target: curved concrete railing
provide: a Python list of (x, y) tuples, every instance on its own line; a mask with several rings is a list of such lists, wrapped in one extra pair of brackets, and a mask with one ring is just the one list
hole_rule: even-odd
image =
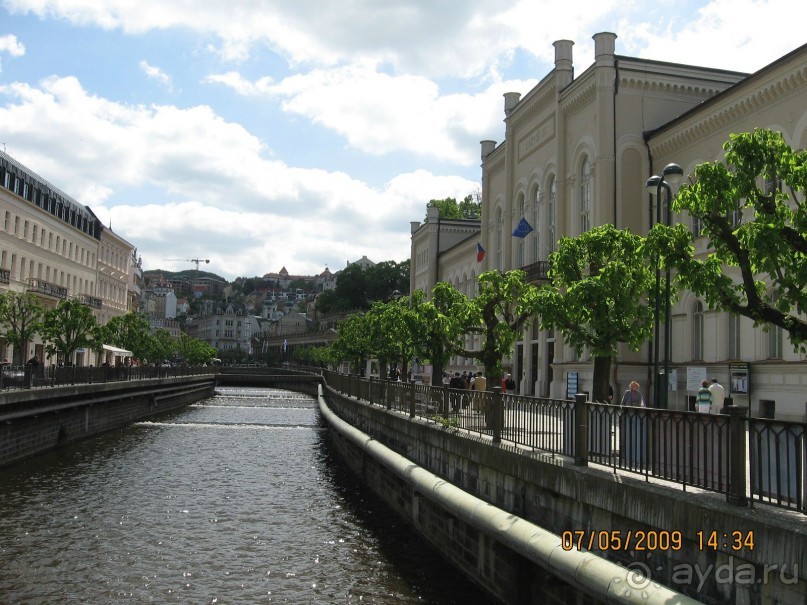
[(634, 570), (623, 567), (590, 553), (576, 550), (564, 550), (559, 536), (483, 501), (453, 485), (391, 450), (376, 440), (342, 420), (331, 411), (324, 400), (321, 385), (319, 391), (319, 407), (327, 422), (359, 447), (391, 469), (416, 489), (466, 523), (487, 534), (571, 585), (599, 600), (609, 603), (631, 605), (698, 605), (699, 601), (645, 578)]

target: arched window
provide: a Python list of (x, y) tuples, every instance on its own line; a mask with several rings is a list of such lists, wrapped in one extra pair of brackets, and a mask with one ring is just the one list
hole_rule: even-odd
[(501, 208), (497, 208), (495, 217), (496, 225), (495, 256), (495, 266), (499, 271), (503, 270), (503, 261), (502, 257), (503, 253), (503, 214)]
[(587, 156), (581, 164), (580, 177), (580, 233), (586, 233), (591, 227), (592, 190), (591, 173), (591, 167)]
[(540, 260), (540, 241), (539, 234), (541, 231), (540, 215), (541, 193), (540, 189), (536, 184), (532, 196), (532, 225), (535, 230), (531, 233), (532, 251), (532, 262), (536, 262)]
[(556, 236), (556, 214), (557, 200), (556, 181), (554, 177), (553, 177), (550, 182), (548, 189), (547, 218), (547, 252), (551, 253), (555, 250)]
[[(514, 268), (522, 268), (525, 264), (524, 252), (525, 248), (525, 238), (514, 238), (515, 245), (514, 254)], [(515, 218), (517, 225), (522, 217), (526, 218), (526, 204), (524, 195), (520, 194), (518, 198), (517, 207), (518, 212)], [(515, 228), (516, 225), (512, 226)]]
[(692, 318), (692, 360), (703, 360), (703, 334), (704, 312), (702, 301), (698, 301), (693, 305)]

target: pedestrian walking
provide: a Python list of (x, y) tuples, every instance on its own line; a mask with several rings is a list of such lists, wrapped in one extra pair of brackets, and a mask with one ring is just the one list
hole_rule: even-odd
[(713, 377), (711, 383), (708, 387), (711, 393), (711, 413), (716, 414), (723, 413), (724, 402), (725, 398), (725, 388), (719, 383), (717, 379)]
[(698, 391), (696, 398), (696, 411), (700, 413), (711, 413), (712, 397), (712, 393), (709, 388), (709, 382), (704, 379), (701, 384), (701, 387)]

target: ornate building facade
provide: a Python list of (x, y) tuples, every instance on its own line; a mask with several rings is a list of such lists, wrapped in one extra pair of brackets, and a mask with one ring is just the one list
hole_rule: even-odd
[[(487, 253), (477, 264), (474, 236), (428, 257), (429, 269), (417, 261), (423, 251), (419, 231), (412, 229), (412, 287), (427, 286), (422, 276), (429, 272), (467, 292), (473, 276), (487, 270), (524, 269), (538, 284), (545, 276), (544, 266), (560, 237), (578, 235), (598, 225), (609, 224), (644, 235), (654, 224), (655, 208), (645, 189), (646, 180), (671, 161), (681, 165), (687, 177), (699, 162), (722, 160), (722, 145), (731, 133), (766, 127), (782, 131), (793, 147), (805, 148), (807, 109), (802, 101), (807, 90), (807, 46), (797, 50), (753, 75), (635, 58), (615, 54), (616, 34), (595, 34), (595, 62), (575, 78), (571, 40), (555, 41), (555, 67), (527, 94), (507, 93), (504, 99), (505, 141), (482, 141), (482, 222), (476, 238)], [(747, 322), (706, 308), (704, 302), (682, 292), (672, 312), (670, 363), (676, 374), (674, 390), (668, 394), (669, 408), (687, 409), (691, 398), (686, 378), (693, 367), (719, 379), (729, 395), (733, 366), (746, 364), (752, 387), (732, 392), (734, 402), (750, 406), (752, 414), (801, 419), (806, 413), (807, 363), (776, 332), (766, 333)], [(571, 381), (579, 392), (590, 392), (594, 366), (586, 354), (579, 355), (556, 333), (526, 328), (507, 363), (523, 393), (566, 399)], [(655, 386), (651, 344), (636, 353), (622, 348), (613, 367), (612, 385), (618, 393), (636, 378), (646, 392)], [(510, 235), (523, 218), (535, 229), (524, 238)], [(692, 222), (686, 216), (675, 216), (675, 222)], [(456, 359), (452, 370), (468, 363)]]

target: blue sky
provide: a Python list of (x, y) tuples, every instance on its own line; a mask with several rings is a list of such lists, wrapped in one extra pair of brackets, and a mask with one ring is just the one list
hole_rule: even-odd
[(9, 154), (82, 203), (138, 248), (145, 269), (190, 269), (193, 263), (164, 259), (210, 258), (208, 269), (229, 279), (288, 269), (293, 275), (340, 269), (364, 255), (376, 261), (407, 259), (411, 221), (422, 221), (429, 198), (462, 197), (479, 189), (479, 140), (504, 138), (503, 93), (511, 91), (525, 93), (552, 69), (555, 39), (573, 40), (575, 72), (581, 73), (593, 62), (593, 34), (604, 30), (617, 33), (617, 54), (752, 73), (805, 42), (802, 28), (786, 26), (807, 17), (803, 0), (652, 2), (624, 0), (515, 0), (506, 4), (479, 0), (234, 0), (230, 2), (203, 0), (0, 0), (0, 144)]

